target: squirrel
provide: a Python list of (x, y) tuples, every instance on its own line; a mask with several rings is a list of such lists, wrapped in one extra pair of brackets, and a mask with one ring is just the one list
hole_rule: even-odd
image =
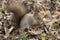
[[(12, 26), (13, 24), (14, 28), (18, 28), (20, 23), (20, 21), (23, 17), (26, 13), (27, 14), (28, 11), (26, 6), (21, 2), (16, 1), (18, 2), (15, 1), (17, 0), (8, 0), (7, 5), (7, 9), (6, 7), (7, 11), (8, 12), (12, 12), (13, 14), (11, 22), (12, 20)], [(19, 0), (19, 1), (20, 1), (21, 0)]]
[[(36, 20), (34, 19), (33, 14), (30, 13), (28, 13), (28, 10), (27, 7), (23, 3), (20, 2), (14, 2), (13, 0), (12, 2), (8, 2), (7, 9), (8, 12), (12, 12), (13, 13), (13, 17), (12, 17), (12, 24), (14, 26), (14, 28), (16, 28), (17, 29), (19, 26), (20, 28), (25, 27), (26, 25), (29, 25), (30, 27), (31, 23), (35, 24), (36, 23), (37, 23)], [(25, 24), (27, 24), (25, 25)], [(10, 1), (10, 0), (9, 0)], [(34, 21), (35, 20), (35, 21)]]

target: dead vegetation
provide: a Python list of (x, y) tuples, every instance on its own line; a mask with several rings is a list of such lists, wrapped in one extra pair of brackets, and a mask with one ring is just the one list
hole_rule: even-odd
[(0, 0), (0, 40), (60, 40), (60, 1), (58, 0)]

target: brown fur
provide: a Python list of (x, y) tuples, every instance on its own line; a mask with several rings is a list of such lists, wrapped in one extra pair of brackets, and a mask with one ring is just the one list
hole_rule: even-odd
[(16, 29), (19, 25), (19, 21), (20, 23), (21, 18), (23, 18), (23, 16), (27, 13), (27, 9), (25, 5), (23, 3), (19, 2), (20, 1), (14, 2), (17, 0), (8, 0), (8, 4), (7, 2), (8, 6), (7, 4), (7, 10), (8, 12), (12, 12), (13, 13), (12, 22), (12, 26), (13, 24)]

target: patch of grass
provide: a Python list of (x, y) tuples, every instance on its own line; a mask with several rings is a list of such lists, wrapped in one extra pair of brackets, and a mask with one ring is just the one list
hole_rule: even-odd
[(23, 40), (28, 40), (28, 36), (27, 32), (25, 32), (23, 38)]

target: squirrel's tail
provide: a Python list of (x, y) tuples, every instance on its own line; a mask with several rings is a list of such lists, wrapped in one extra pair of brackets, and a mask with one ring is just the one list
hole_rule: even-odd
[(7, 7), (7, 11), (10, 12), (14, 13), (13, 14), (12, 21), (14, 26), (15, 24), (16, 28), (18, 26), (20, 21), (27, 12), (28, 11), (25, 5), (22, 3), (18, 1), (14, 0), (8, 0), (8, 2), (6, 3), (8, 3)]

